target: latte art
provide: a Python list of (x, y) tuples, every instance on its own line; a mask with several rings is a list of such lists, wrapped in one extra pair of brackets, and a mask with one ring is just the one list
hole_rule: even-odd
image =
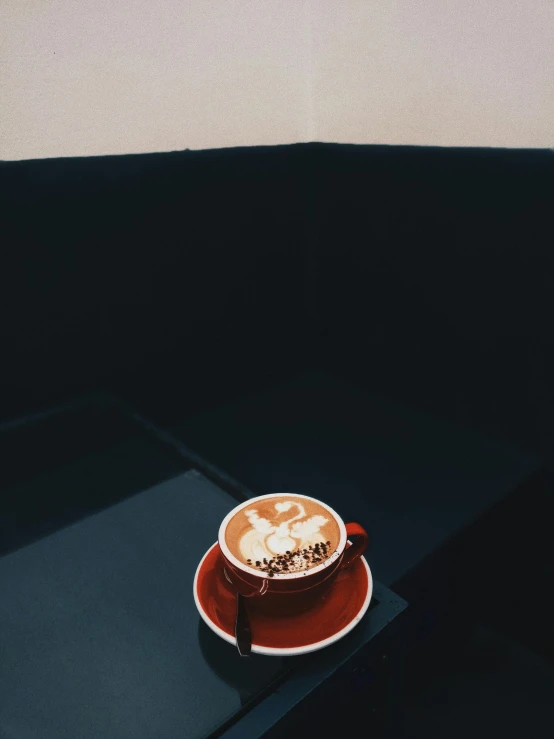
[(227, 544), (234, 555), (248, 566), (274, 574), (278, 572), (294, 572), (319, 565), (333, 554), (338, 545), (340, 534), (339, 526), (330, 512), (315, 501), (291, 495), (270, 497), (253, 502), (251, 506), (241, 509), (229, 522), (225, 536)]
[(259, 516), (257, 509), (251, 509), (244, 512), (251, 527), (239, 540), (239, 547), (243, 559), (255, 561), (274, 557), (298, 549), (304, 549), (321, 541), (320, 529), (328, 522), (328, 518), (318, 515), (307, 518), (304, 506), (297, 502), (285, 501), (274, 505), (278, 513), (286, 512), (293, 508), (298, 512), (289, 519), (278, 524)]

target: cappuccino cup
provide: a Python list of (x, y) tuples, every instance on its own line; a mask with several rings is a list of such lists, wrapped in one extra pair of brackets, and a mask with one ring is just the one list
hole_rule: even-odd
[(277, 493), (252, 498), (234, 508), (221, 523), (218, 535), (220, 562), (224, 576), (234, 591), (249, 599), (249, 606), (272, 615), (290, 615), (308, 609), (327, 593), (340, 571), (351, 566), (363, 553), (369, 538), (363, 527), (356, 523), (344, 523), (340, 516), (327, 504), (310, 496), (293, 493)]

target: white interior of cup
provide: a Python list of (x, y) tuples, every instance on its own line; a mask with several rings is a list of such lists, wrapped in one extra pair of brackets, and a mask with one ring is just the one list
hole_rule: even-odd
[(226, 559), (240, 570), (264, 578), (270, 575), (247, 565), (233, 555), (225, 542), (225, 531), (230, 520), (241, 510), (249, 506), (254, 502), (270, 498), (291, 496), (312, 501), (326, 509), (335, 519), (339, 527), (340, 535), (339, 544), (335, 552), (321, 564), (310, 569), (288, 574), (274, 573), (274, 579), (290, 580), (314, 574), (323, 570), (335, 562), (342, 554), (346, 545), (347, 538), (345, 525), (340, 516), (329, 506), (320, 500), (306, 495), (291, 492), (269, 494), (253, 497), (231, 510), (223, 520), (220, 526), (218, 536), (218, 543)]

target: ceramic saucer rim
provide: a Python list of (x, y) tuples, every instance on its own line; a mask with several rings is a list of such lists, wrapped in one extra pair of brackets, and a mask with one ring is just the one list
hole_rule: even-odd
[[(341, 639), (355, 627), (363, 617), (369, 608), (373, 592), (373, 580), (370, 568), (364, 556), (360, 557), (366, 569), (368, 587), (364, 601), (356, 615), (341, 629), (325, 639), (297, 647), (269, 647), (252, 644), (252, 653), (274, 656), (296, 656), (320, 650)], [(236, 647), (236, 639), (213, 622), (203, 608), (198, 595), (198, 579), (205, 561), (216, 545), (218, 545), (216, 541), (206, 552), (198, 564), (195, 574), (193, 585), (193, 593), (196, 606), (201, 617), (208, 627), (225, 641)]]

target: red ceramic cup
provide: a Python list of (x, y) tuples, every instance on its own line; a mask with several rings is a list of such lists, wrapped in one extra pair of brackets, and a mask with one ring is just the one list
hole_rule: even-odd
[[(312, 497), (295, 493), (282, 493), (255, 497), (234, 508), (221, 523), (218, 538), (221, 564), (226, 578), (234, 590), (250, 600), (249, 606), (264, 612), (276, 615), (290, 615), (308, 609), (326, 593), (341, 569), (348, 567), (363, 554), (368, 542), (368, 534), (358, 523), (344, 523), (340, 517), (330, 506)], [(308, 570), (285, 574), (279, 573), (271, 577), (267, 574), (245, 564), (231, 553), (225, 539), (225, 534), (228, 523), (240, 510), (259, 500), (278, 497), (292, 496), (314, 501), (329, 512), (338, 525), (340, 533), (339, 545), (334, 553), (321, 564)]]

